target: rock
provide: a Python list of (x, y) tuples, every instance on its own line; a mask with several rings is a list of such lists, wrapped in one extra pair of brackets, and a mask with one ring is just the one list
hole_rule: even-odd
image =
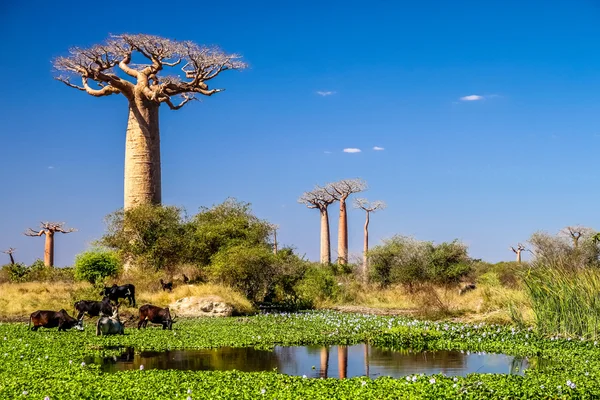
[(227, 317), (232, 315), (233, 307), (218, 296), (211, 296), (203, 297), (193, 296), (180, 299), (169, 305), (170, 311), (179, 317), (203, 317), (207, 316), (216, 317)]

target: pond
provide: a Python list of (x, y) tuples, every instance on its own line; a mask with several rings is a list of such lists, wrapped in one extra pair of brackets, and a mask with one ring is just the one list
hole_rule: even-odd
[(230, 347), (195, 350), (145, 351), (135, 352), (134, 348), (122, 348), (123, 352), (120, 356), (108, 357), (88, 357), (83, 361), (102, 365), (102, 370), (106, 372), (114, 372), (126, 370), (138, 370), (142, 365), (144, 370), (156, 369), (197, 370), (235, 370), (247, 372), (266, 371), (274, 371), (289, 375), (316, 377), (348, 378), (358, 376), (368, 376), (372, 378), (387, 376), (397, 378), (413, 374), (425, 374), (444, 373), (450, 376), (464, 376), (470, 373), (494, 373), (522, 375), (525, 368), (541, 368), (548, 363), (545, 359), (515, 357), (502, 354), (474, 353), (455, 351), (426, 351), (418, 352), (407, 350), (398, 351), (383, 349), (364, 344), (348, 346), (277, 346), (272, 350), (263, 350), (247, 347), (236, 348)]

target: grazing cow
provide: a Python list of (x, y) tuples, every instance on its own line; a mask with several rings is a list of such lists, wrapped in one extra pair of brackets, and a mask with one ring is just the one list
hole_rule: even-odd
[(124, 324), (120, 321), (118, 312), (119, 304), (113, 310), (112, 316), (103, 316), (98, 319), (96, 326), (96, 335), (110, 335), (119, 334), (124, 335)]
[(135, 286), (132, 284), (127, 284), (120, 286), (115, 285), (114, 283), (112, 287), (104, 287), (100, 295), (103, 296), (108, 296), (111, 301), (118, 303), (118, 299), (122, 298), (129, 300), (129, 305), (135, 307), (136, 304), (135, 299)]
[(160, 279), (160, 283), (162, 287), (163, 291), (167, 291), (171, 292), (173, 288), (173, 281), (164, 283), (162, 279)]
[(139, 317), (138, 330), (142, 327), (146, 328), (148, 321), (155, 324), (162, 324), (163, 330), (167, 329), (172, 330), (172, 324), (177, 321), (171, 317), (169, 308), (162, 308), (149, 304), (145, 304), (139, 308)]
[(184, 274), (183, 275), (183, 282), (187, 284), (189, 282), (189, 278)]
[(77, 313), (78, 311), (77, 319), (79, 320), (83, 319), (85, 313), (90, 317), (94, 317), (102, 315), (109, 316), (113, 314), (113, 308), (110, 302), (109, 297), (104, 297), (102, 301), (88, 300), (81, 300), (75, 303), (74, 307)]
[(60, 311), (40, 310), (34, 312), (30, 315), (29, 326), (33, 331), (37, 331), (40, 327), (49, 328), (58, 327), (58, 331), (65, 331), (72, 328), (75, 328), (79, 330), (84, 330), (82, 321), (69, 316), (65, 309), (61, 309)]

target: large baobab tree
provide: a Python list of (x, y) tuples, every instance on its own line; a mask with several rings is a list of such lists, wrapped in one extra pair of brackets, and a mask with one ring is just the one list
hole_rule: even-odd
[(368, 264), (368, 257), (367, 257), (369, 245), (369, 236), (368, 229), (370, 221), (370, 214), (377, 211), (385, 208), (386, 204), (382, 201), (376, 201), (370, 202), (366, 199), (362, 198), (356, 198), (354, 201), (354, 207), (365, 211), (366, 217), (364, 227), (364, 238), (363, 255), (362, 276), (365, 282), (367, 278)]
[(320, 237), (320, 263), (327, 264), (331, 263), (330, 232), (328, 212), (328, 207), (336, 200), (323, 188), (318, 186), (313, 190), (305, 193), (299, 198), (298, 202), (304, 204), (309, 208), (314, 209), (318, 209), (320, 213), (321, 230)]
[(348, 239), (347, 212), (346, 201), (351, 194), (361, 192), (367, 189), (367, 185), (365, 181), (361, 179), (347, 179), (327, 184), (324, 189), (333, 199), (339, 201), (340, 207), (338, 233), (338, 264), (347, 264), (348, 260)]
[(54, 237), (55, 233), (59, 232), (65, 234), (77, 231), (73, 228), (63, 229), (65, 223), (41, 222), (41, 229), (37, 231), (30, 228), (24, 233), (26, 236), (30, 236), (35, 237), (45, 235), (45, 241), (44, 262), (45, 266), (50, 267), (54, 266)]
[[(190, 41), (177, 41), (157, 36), (142, 34), (123, 34), (110, 37), (105, 43), (86, 48), (72, 47), (69, 56), (56, 58), (53, 63), (55, 68), (66, 73), (55, 78), (69, 86), (96, 97), (121, 94), (127, 99), (129, 112), (126, 136), (124, 186), (124, 208), (128, 209), (140, 204), (159, 204), (161, 200), (161, 174), (159, 120), (159, 108), (164, 103), (172, 110), (178, 110), (198, 95), (210, 96), (225, 89), (209, 88), (208, 82), (224, 71), (246, 67), (237, 54), (227, 54), (215, 47), (200, 46)], [(180, 71), (173, 75), (163, 75), (163, 68), (180, 66)], [(73, 75), (81, 80), (80, 84), (71, 83)], [(141, 64), (133, 64), (134, 58), (139, 60)]]
[(15, 263), (14, 257), (13, 255), (16, 250), (16, 249), (11, 247), (7, 250), (3, 251), (3, 253), (9, 255), (10, 259), (10, 262), (13, 266)]
[(518, 244), (516, 248), (511, 246), (510, 249), (511, 250), (516, 254), (516, 261), (517, 263), (521, 263), (521, 255), (522, 251), (526, 250), (526, 248), (523, 244), (519, 243)]

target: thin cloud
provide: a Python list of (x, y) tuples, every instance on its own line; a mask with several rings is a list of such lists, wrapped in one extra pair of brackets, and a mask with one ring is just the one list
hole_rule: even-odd
[(336, 93), (335, 91), (317, 91), (316, 93), (321, 96), (323, 97), (330, 96)]
[(333, 152), (329, 151), (324, 151), (325, 154), (330, 154)]
[(472, 94), (474, 95), (469, 95), (461, 97), (460, 100), (463, 101), (479, 101), (484, 99), (484, 96), (478, 95)]
[(375, 146), (374, 145), (373, 150), (378, 151), (383, 151), (384, 149), (383, 147)]
[(49, 166), (46, 168), (50, 169), (54, 169), (54, 166)]
[(346, 148), (342, 150), (344, 151), (342, 152), (349, 153), (359, 153), (362, 151), (358, 148)]

